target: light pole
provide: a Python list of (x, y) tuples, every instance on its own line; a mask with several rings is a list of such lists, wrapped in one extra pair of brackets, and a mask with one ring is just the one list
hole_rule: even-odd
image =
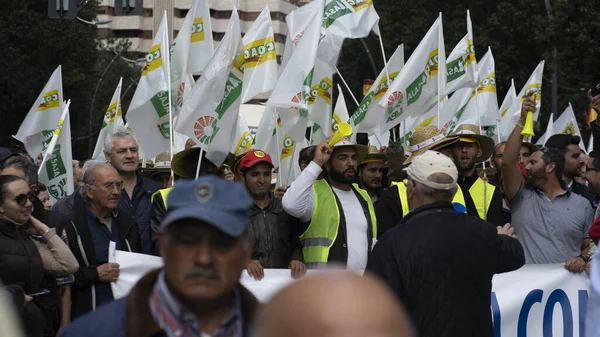
[(109, 69), (115, 61), (118, 58), (130, 47), (132, 43), (128, 42), (118, 54), (116, 54), (106, 67), (101, 75), (96, 87), (91, 103), (89, 114), (89, 136), (88, 143), (89, 159), (93, 154), (93, 143), (92, 145), (93, 137), (90, 137), (93, 133), (93, 116), (94, 118), (93, 112), (94, 104), (96, 96), (104, 77)]
[[(551, 81), (552, 82), (551, 95), (552, 95), (551, 102), (551, 112), (555, 115), (553, 116), (558, 116), (557, 106), (558, 102), (557, 93), (558, 89), (557, 76), (558, 61), (557, 56), (557, 49), (554, 43), (553, 50), (553, 69)], [(549, 20), (552, 23), (553, 17), (551, 11), (552, 10), (550, 0), (544, 0), (544, 2)]]

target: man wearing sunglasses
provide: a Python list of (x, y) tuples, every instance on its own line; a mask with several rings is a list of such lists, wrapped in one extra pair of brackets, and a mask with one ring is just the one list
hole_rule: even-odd
[(110, 164), (97, 161), (87, 161), (84, 166), (82, 180), (78, 192), (74, 194), (74, 201), (69, 216), (72, 220), (66, 228), (70, 248), (79, 262), (80, 268), (75, 274), (75, 282), (72, 287), (72, 308), (71, 317), (75, 318), (95, 309), (99, 305), (113, 301), (113, 297), (110, 282), (115, 282), (119, 276), (119, 265), (115, 263), (108, 263), (108, 257), (109, 245), (111, 241), (116, 242), (116, 249), (133, 252), (141, 252), (138, 228), (134, 218), (119, 207), (123, 183), (119, 174)]
[(522, 132), (528, 111), (536, 111), (536, 102), (530, 97), (526, 97), (522, 103), (521, 118), (515, 127), (507, 142), (503, 155), (502, 168), (504, 191), (512, 206), (512, 224), (516, 231), (516, 235), (523, 246), (527, 263), (538, 264), (565, 263), (565, 267), (573, 272), (582, 272), (585, 268), (585, 264), (589, 247), (589, 230), (593, 220), (593, 213), (591, 205), (587, 200), (568, 189), (562, 179), (565, 165), (564, 152), (560, 149), (544, 147), (531, 155), (530, 162), (525, 166), (526, 178), (524, 179), (517, 164), (520, 149), (523, 139)]

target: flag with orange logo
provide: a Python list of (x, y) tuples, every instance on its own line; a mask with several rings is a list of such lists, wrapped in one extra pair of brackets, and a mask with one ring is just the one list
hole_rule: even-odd
[(119, 127), (124, 125), (122, 114), (120, 97), (121, 95), (122, 79), (121, 77), (109, 105), (105, 113), (102, 125), (92, 157), (93, 159), (104, 160), (104, 141), (109, 134), (115, 132)]

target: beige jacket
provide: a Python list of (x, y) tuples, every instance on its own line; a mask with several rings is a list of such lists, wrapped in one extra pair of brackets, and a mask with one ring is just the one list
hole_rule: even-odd
[(79, 269), (79, 265), (75, 257), (69, 248), (56, 233), (56, 229), (51, 227), (42, 237), (44, 243), (31, 239), (37, 247), (43, 263), (44, 271), (57, 276), (64, 276), (74, 274)]

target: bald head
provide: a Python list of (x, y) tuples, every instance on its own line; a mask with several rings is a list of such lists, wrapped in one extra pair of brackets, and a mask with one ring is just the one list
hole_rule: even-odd
[(362, 276), (349, 272), (334, 272), (321, 275), (311, 276), (294, 283), (274, 296), (263, 308), (256, 325), (257, 331), (255, 336), (268, 337), (284, 336), (293, 337), (318, 337), (387, 336), (410, 337), (414, 336), (409, 320), (393, 293), (381, 282), (370, 276)]

